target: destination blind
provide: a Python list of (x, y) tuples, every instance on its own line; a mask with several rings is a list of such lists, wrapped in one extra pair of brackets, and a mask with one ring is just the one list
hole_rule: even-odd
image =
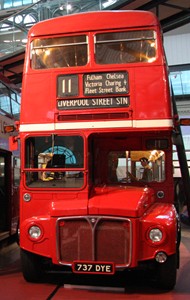
[(128, 87), (128, 73), (126, 72), (112, 72), (108, 73), (103, 73), (85, 74), (83, 77), (83, 89), (84, 95), (88, 96), (89, 95), (112, 94), (126, 94), (129, 92)]
[[(82, 86), (84, 96), (97, 96), (101, 95), (103, 97), (106, 95), (127, 95), (129, 92), (128, 73), (123, 71), (121, 72), (97, 73), (82, 74), (83, 88)], [(75, 74), (71, 74), (67, 75), (59, 75), (57, 81), (57, 97), (61, 98), (70, 97), (74, 97), (79, 95), (79, 75)]]
[(129, 97), (112, 97), (108, 98), (92, 98), (74, 99), (70, 99), (58, 100), (57, 103), (57, 109), (62, 110), (86, 109), (99, 108), (115, 108), (128, 107), (129, 105)]

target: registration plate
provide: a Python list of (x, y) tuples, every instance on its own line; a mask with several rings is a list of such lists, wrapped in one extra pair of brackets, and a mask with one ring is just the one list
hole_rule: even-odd
[(76, 273), (80, 273), (97, 274), (110, 274), (110, 275), (114, 274), (115, 270), (114, 264), (113, 263), (95, 262), (87, 262), (75, 261), (73, 264), (73, 272)]

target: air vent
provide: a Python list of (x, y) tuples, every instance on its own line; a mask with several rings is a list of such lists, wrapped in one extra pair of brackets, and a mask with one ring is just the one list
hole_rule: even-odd
[(74, 115), (76, 114), (68, 115), (58, 115), (57, 120), (58, 121), (73, 121), (82, 120), (80, 121), (89, 120), (111, 120), (116, 119), (114, 120), (123, 119), (128, 119), (130, 116), (128, 112), (123, 112), (125, 113), (111, 113), (93, 114), (80, 114)]

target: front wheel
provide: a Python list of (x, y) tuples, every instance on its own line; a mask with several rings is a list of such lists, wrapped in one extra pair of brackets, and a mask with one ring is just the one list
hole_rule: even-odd
[(21, 264), (23, 275), (26, 281), (31, 282), (36, 282), (34, 283), (40, 282), (43, 280), (44, 274), (42, 259), (42, 257), (38, 255), (31, 253), (22, 249), (20, 251), (21, 260)]
[(177, 274), (177, 254), (176, 254), (169, 256), (165, 263), (156, 263), (156, 275), (157, 273), (156, 280), (156, 286), (161, 289), (167, 290), (171, 290), (175, 287)]

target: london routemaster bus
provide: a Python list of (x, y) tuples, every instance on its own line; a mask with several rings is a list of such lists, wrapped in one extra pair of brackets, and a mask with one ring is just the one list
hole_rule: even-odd
[(15, 135), (12, 133), (5, 133), (4, 127), (11, 125), (12, 126), (15, 122), (19, 120), (20, 108), (20, 90), (15, 86), (9, 82), (7, 78), (0, 74), (0, 241), (1, 241), (12, 236), (16, 236), (18, 228), (19, 210), (19, 190), (20, 168), (20, 158), (19, 149), (13, 152), (9, 151), (9, 137)]
[(46, 271), (56, 270), (63, 271), (68, 270), (79, 275), (90, 274), (112, 275), (122, 271), (124, 277), (127, 271), (145, 269), (160, 288), (172, 289), (176, 282), (176, 271), (179, 266), (180, 227), (175, 203), (172, 156), (172, 146), (174, 126), (166, 62), (162, 42), (162, 36), (158, 20), (152, 13), (143, 11), (105, 11), (84, 13), (55, 18), (34, 25), (29, 31), (23, 76), (21, 111), (19, 133), (21, 145), (20, 223), (20, 239), (22, 270), (25, 280), (32, 282), (40, 281)]

